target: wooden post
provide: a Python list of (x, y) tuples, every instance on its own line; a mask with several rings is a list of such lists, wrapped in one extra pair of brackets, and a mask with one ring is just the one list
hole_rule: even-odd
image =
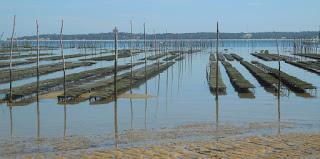
[[(154, 45), (155, 55), (159, 55), (159, 53), (157, 53), (157, 40), (156, 33), (154, 30)], [(159, 58), (157, 58), (158, 69), (159, 71), (159, 64), (160, 66), (159, 59)]]
[(114, 42), (115, 54), (114, 69), (114, 98), (116, 102), (117, 100), (117, 68), (118, 52), (117, 48), (118, 46), (118, 30), (116, 26), (113, 31), (114, 35)]
[(64, 99), (64, 103), (66, 103), (66, 73), (65, 66), (66, 68), (64, 54), (63, 48), (64, 50), (63, 45), (63, 28), (64, 24), (63, 19), (61, 23), (60, 38), (60, 43), (61, 53), (63, 65), (63, 79), (64, 79), (63, 83)]
[(219, 45), (219, 25), (217, 21), (217, 34), (216, 41), (217, 39), (216, 44), (216, 98), (218, 98), (218, 93), (219, 87), (218, 89), (219, 84), (218, 82), (219, 80), (218, 74), (219, 75), (218, 73), (219, 69), (219, 62), (218, 64), (219, 60), (218, 55), (219, 47), (218, 49)]
[[(166, 59), (168, 57), (167, 44), (167, 33), (168, 35), (167, 30), (166, 28), (165, 38), (164, 45), (164, 51), (166, 55)], [(168, 61), (167, 59), (166, 63), (167, 65)]]
[(40, 116), (39, 99), (39, 92), (40, 94), (39, 87), (39, 66), (40, 52), (39, 35), (39, 27), (38, 20), (36, 20), (36, 24), (37, 40), (37, 138), (39, 142), (40, 136)]
[(143, 26), (144, 28), (144, 53), (145, 67), (145, 83), (147, 80), (147, 67), (146, 69), (147, 65), (147, 60), (146, 45), (147, 45), (146, 42), (146, 35), (145, 24), (145, 22)]
[(11, 105), (12, 101), (12, 62), (13, 46), (13, 39), (15, 32), (15, 28), (16, 22), (15, 24), (16, 16), (17, 15), (14, 15), (13, 26), (12, 34), (11, 39), (10, 55), (10, 60), (9, 69), (10, 87), (9, 102)]
[(39, 88), (39, 65), (40, 53), (39, 38), (39, 27), (38, 20), (36, 20), (36, 24), (37, 38), (37, 102), (39, 102), (39, 91), (40, 93)]
[(130, 37), (130, 47), (129, 51), (130, 49), (131, 63), (131, 79), (130, 82), (131, 80), (130, 89), (132, 87), (132, 83), (133, 73), (133, 61), (132, 46), (133, 34), (132, 25), (132, 21), (130, 21), (130, 32), (131, 30)]

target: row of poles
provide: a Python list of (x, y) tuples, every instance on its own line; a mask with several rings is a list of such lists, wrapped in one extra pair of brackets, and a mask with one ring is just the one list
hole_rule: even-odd
[[(40, 59), (40, 47), (39, 28), (39, 24), (37, 19), (36, 21), (36, 25), (37, 47), (37, 58), (36, 62), (37, 68), (36, 73), (37, 71), (37, 93), (36, 91), (37, 110), (38, 120), (37, 118), (38, 124), (37, 122), (38, 130), (37, 135), (39, 138), (40, 134), (39, 128), (40, 126), (40, 110), (39, 106), (40, 96), (39, 98), (40, 90), (40, 85), (39, 87), (40, 79), (39, 75)], [(14, 45), (13, 45), (16, 23), (16, 16), (14, 16), (13, 20), (13, 24), (10, 49), (9, 73), (10, 79), (9, 98), (8, 103), (10, 110), (10, 118), (12, 118), (12, 104), (13, 100), (12, 83), (12, 65), (13, 49)], [(63, 83), (64, 103), (64, 107), (65, 119), (66, 117), (66, 72), (66, 68), (64, 55), (63, 34), (64, 22), (62, 19), (61, 23), (60, 34), (60, 49), (62, 58), (63, 68)], [(114, 69), (114, 96), (115, 102), (117, 105), (117, 72), (118, 50), (118, 30), (116, 26), (113, 31), (114, 35), (114, 48), (115, 52)], [(145, 60), (144, 59), (145, 67), (145, 81), (147, 81), (147, 71), (146, 67), (147, 67), (146, 41), (146, 37), (145, 24), (144, 25), (144, 44), (145, 44), (144, 48), (144, 52)], [(131, 53), (131, 79), (133, 75), (132, 65), (133, 67), (133, 62), (132, 51), (130, 51)], [(64, 136), (66, 136), (66, 129), (64, 129)], [(132, 21), (131, 23), (131, 36), (132, 34)], [(117, 107), (115, 104), (115, 112), (117, 111)], [(66, 123), (64, 124), (66, 128)], [(66, 122), (66, 118), (65, 121)]]
[[(218, 56), (219, 52), (219, 38), (220, 40), (219, 33), (219, 24), (217, 21), (216, 30), (217, 28), (216, 35), (217, 33), (216, 40), (216, 73), (215, 71), (216, 77), (216, 88), (215, 93), (216, 111), (216, 129), (220, 128), (219, 127), (219, 88), (219, 60)], [(279, 47), (278, 40), (276, 40), (276, 44), (278, 59), (278, 79), (277, 98), (277, 105), (278, 123), (278, 135), (280, 135), (281, 125), (281, 116), (280, 111), (281, 99), (280, 95), (281, 91), (281, 64)]]
[[(36, 65), (37, 67), (36, 71), (37, 75), (37, 90), (36, 94), (37, 110), (37, 121), (38, 130), (37, 135), (38, 139), (40, 135), (40, 128), (39, 130), (40, 124), (40, 109), (39, 105), (40, 99), (39, 94), (40, 96), (40, 79), (39, 75), (40, 61), (40, 47), (39, 28), (39, 23), (37, 19), (36, 21), (36, 27), (37, 45), (36, 49), (37, 55)], [(10, 41), (10, 52), (9, 71), (10, 81), (9, 92), (8, 107), (9, 105), (10, 112), (11, 126), (12, 124), (12, 105), (13, 101), (12, 82), (12, 68), (13, 46), (14, 48), (13, 42), (13, 38), (15, 34), (16, 20), (16, 16), (14, 16), (13, 20), (13, 24), (12, 33)], [(64, 56), (63, 47), (63, 19), (61, 23), (60, 36), (60, 43), (61, 53), (63, 65), (63, 70), (64, 80), (63, 85), (64, 93), (64, 97), (66, 97), (66, 77), (65, 79), (66, 73), (66, 68)], [(66, 103), (64, 103), (65, 117), (66, 115)], [(64, 137), (66, 133), (67, 132), (64, 132)], [(12, 128), (11, 130), (11, 135), (12, 133)]]
[[(114, 51), (115, 55), (114, 66), (115, 69), (114, 74), (114, 95), (115, 103), (117, 103), (117, 72), (118, 50), (118, 30), (116, 26), (113, 31), (114, 35)], [(12, 66), (13, 42), (13, 38), (15, 34), (16, 19), (15, 15), (13, 21), (13, 26), (10, 43), (10, 52), (9, 71), (10, 85), (9, 102), (10, 107), (12, 103), (13, 98), (12, 85)], [(66, 105), (66, 73), (65, 68), (66, 70), (64, 54), (63, 41), (63, 31), (64, 23), (62, 19), (61, 23), (60, 36), (60, 49), (62, 58), (63, 68), (63, 74), (64, 78), (63, 82), (64, 102)], [(39, 95), (40, 91), (39, 80), (40, 82), (39, 74), (40, 60), (39, 62), (40, 56), (40, 51), (39, 24), (37, 19), (36, 21), (37, 45), (37, 98), (37, 102), (39, 105)], [(146, 37), (145, 24), (143, 25), (144, 31), (144, 53), (145, 59), (144, 57), (145, 69), (145, 81), (147, 81), (147, 70), (146, 41)], [(219, 25), (217, 22), (217, 29), (216, 50), (216, 57), (218, 57), (219, 49)], [(218, 71), (219, 69), (219, 58), (215, 58), (217, 59), (216, 64), (217, 69), (216, 70), (216, 76), (218, 80), (219, 77)], [(218, 89), (217, 89), (216, 90), (216, 99), (218, 103)], [(218, 87), (219, 83), (217, 79), (216, 81), (216, 88), (219, 88)], [(156, 38), (156, 33), (155, 36), (155, 42), (154, 40), (155, 48), (157, 43)], [(133, 64), (132, 53), (131, 51), (131, 65)], [(131, 28), (131, 37), (132, 35), (132, 22), (130, 22)], [(280, 75), (280, 60), (279, 62), (279, 77)], [(132, 66), (131, 67), (131, 76), (133, 75)], [(278, 91), (280, 90), (280, 82), (278, 88)], [(132, 43), (130, 43), (131, 48), (132, 47)], [(277, 49), (278, 47), (278, 41), (277, 43)], [(147, 84), (146, 86), (146, 92), (147, 90)], [(39, 110), (39, 107), (37, 107), (37, 110)], [(280, 93), (278, 92), (278, 97)], [(278, 54), (280, 57), (279, 53), (279, 49)], [(116, 112), (116, 108), (115, 106), (115, 110)], [(12, 109), (11, 107), (9, 108)]]

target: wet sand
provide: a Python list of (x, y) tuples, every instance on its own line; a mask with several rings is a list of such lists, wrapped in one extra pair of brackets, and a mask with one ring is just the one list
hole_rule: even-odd
[(100, 150), (82, 154), (81, 157), (96, 158), (305, 158), (320, 158), (320, 134), (305, 135), (303, 134), (286, 134), (288, 135), (260, 137), (262, 136), (253, 136), (237, 139), (218, 139), (217, 141), (197, 142), (190, 142), (174, 143), (167, 145), (144, 147), (138, 147), (122, 149)]
[(77, 155), (72, 155), (67, 153), (58, 155), (54, 154), (47, 156), (40, 154), (23, 156), (23, 158), (320, 158), (320, 134), (284, 134), (286, 135), (268, 136), (252, 136), (233, 139), (227, 138), (223, 138), (215, 140), (200, 142), (177, 142), (164, 145), (154, 145), (143, 147), (136, 147), (115, 149), (87, 150), (83, 150)]
[(118, 133), (118, 140), (114, 138), (114, 134), (108, 134), (101, 136), (68, 136), (61, 138), (48, 139), (43, 138), (16, 143), (10, 141), (0, 144), (4, 148), (2, 157), (25, 158), (320, 158), (320, 132), (316, 131), (312, 132), (306, 132), (297, 130), (303, 125), (290, 122), (262, 122), (258, 123), (252, 123), (241, 125), (234, 125), (226, 123), (218, 125), (210, 123), (197, 123), (182, 125), (172, 128), (165, 128), (152, 130), (140, 129), (131, 129)]

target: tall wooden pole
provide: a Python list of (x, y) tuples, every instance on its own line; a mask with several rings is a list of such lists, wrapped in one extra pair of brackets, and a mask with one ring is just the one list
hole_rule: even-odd
[(130, 21), (130, 49), (132, 49), (133, 43), (132, 45), (133, 37), (133, 23), (131, 19)]
[(146, 41), (146, 35), (145, 22), (143, 26), (144, 28), (144, 53), (145, 67), (145, 83), (147, 80), (147, 57), (146, 44), (147, 46)]
[(132, 25), (132, 21), (130, 21), (130, 32), (131, 30), (130, 37), (130, 49), (131, 63), (131, 82), (130, 89), (132, 84), (133, 70), (133, 60), (132, 47), (133, 33)]
[(11, 36), (11, 40), (10, 55), (10, 61), (9, 68), (10, 88), (9, 101), (10, 105), (12, 102), (12, 62), (13, 46), (13, 38), (15, 33), (15, 29), (16, 21), (15, 23), (16, 19), (16, 15), (14, 15), (13, 26), (12, 34)]
[(316, 49), (316, 53), (318, 53), (318, 49), (320, 42), (320, 26), (319, 26), (318, 39)]
[(114, 35), (114, 45), (115, 53), (114, 68), (114, 99), (117, 100), (117, 68), (118, 52), (118, 30), (116, 26), (113, 31)]
[(37, 40), (37, 138), (39, 141), (40, 135), (40, 116), (39, 99), (39, 95), (40, 91), (39, 82), (40, 78), (39, 77), (39, 72), (40, 52), (39, 35), (39, 25), (38, 20), (36, 20), (36, 24)]
[(39, 38), (39, 27), (38, 20), (36, 20), (36, 24), (37, 38), (37, 102), (39, 102), (39, 65), (40, 53)]
[(65, 69), (66, 67), (64, 55), (63, 40), (63, 28), (64, 24), (63, 19), (61, 23), (60, 38), (60, 43), (61, 53), (63, 65), (63, 80), (64, 78), (63, 83), (64, 99), (65, 104), (66, 102), (66, 69)]
[(219, 62), (218, 64), (219, 60), (218, 55), (219, 50), (218, 46), (219, 48), (219, 25), (217, 21), (217, 30), (216, 45), (216, 99), (218, 99), (218, 91), (219, 87), (218, 89), (219, 83), (219, 76), (218, 78), (219, 74), (218, 75), (219, 68)]
[[(167, 45), (167, 33), (168, 35), (167, 30), (166, 28), (165, 39), (165, 43), (164, 41), (165, 48), (164, 48), (166, 55), (167, 55), (168, 54)], [(167, 62), (168, 62), (168, 61), (167, 60)], [(166, 56), (166, 57), (167, 57), (167, 56)]]

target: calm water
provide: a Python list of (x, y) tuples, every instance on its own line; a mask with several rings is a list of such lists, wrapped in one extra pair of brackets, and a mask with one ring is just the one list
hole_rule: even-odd
[[(209, 54), (212, 50), (210, 48), (201, 52), (186, 56), (184, 60), (177, 63), (159, 75), (151, 79), (147, 82), (148, 88), (148, 94), (156, 97), (148, 99), (146, 104), (144, 99), (132, 99), (132, 106), (129, 99), (119, 99), (117, 109), (118, 125), (119, 133), (129, 129), (153, 129), (168, 128), (186, 124), (216, 122), (216, 114), (218, 113), (219, 122), (238, 124), (254, 122), (271, 122), (278, 121), (279, 114), (277, 104), (277, 97), (270, 93), (266, 92), (253, 76), (237, 61), (230, 63), (237, 68), (255, 87), (255, 99), (250, 99), (240, 98), (233, 88), (225, 71), (224, 67), (220, 64), (221, 71), (223, 80), (227, 87), (227, 95), (220, 96), (219, 107), (219, 112), (216, 111), (215, 97), (211, 94), (206, 78), (206, 67), (208, 66)], [(58, 105), (56, 99), (46, 99), (40, 101), (40, 136), (43, 138), (49, 138), (80, 135), (81, 136), (91, 136), (109, 134), (114, 132), (114, 101), (108, 104), (94, 105), (89, 105), (89, 102), (85, 102), (75, 105), (67, 105), (66, 108), (62, 105)], [(37, 110), (36, 103), (25, 106), (13, 107), (10, 119), (10, 109), (5, 104), (0, 105), (0, 140), (6, 140), (12, 137), (15, 141), (26, 140), (37, 137)], [(282, 121), (294, 122), (311, 125), (310, 129), (320, 131), (320, 100), (318, 92), (312, 92), (315, 97), (309, 98), (300, 97), (292, 92), (288, 91), (286, 96), (281, 97), (280, 117)], [(250, 55), (250, 52), (262, 49), (267, 49), (271, 52), (275, 52), (276, 48), (273, 41), (257, 41), (252, 45), (245, 41), (235, 42), (224, 42), (222, 52), (224, 48), (229, 49), (227, 53), (237, 53), (248, 61), (255, 60), (260, 61), (269, 66), (277, 68), (277, 62), (268, 62), (262, 61)], [(320, 86), (320, 76), (282, 62), (282, 70), (288, 73), (315, 85), (319, 90)], [(68, 70), (67, 73), (72, 73), (90, 69), (112, 65), (114, 62), (98, 62), (96, 65)], [(36, 81), (35, 77), (14, 82), (14, 86), (16, 86)], [(42, 76), (41, 79), (48, 79), (56, 77), (61, 77), (62, 71)], [(145, 83), (138, 88), (133, 89), (133, 93), (143, 94), (145, 91)], [(281, 47), (281, 54), (288, 54), (291, 48), (285, 47)], [(68, 49), (65, 53), (79, 53), (80, 51), (76, 49)], [(120, 64), (129, 62), (130, 58), (122, 59)], [(1, 84), (1, 89), (8, 87), (8, 84)], [(142, 54), (134, 58), (137, 60), (142, 57)], [(287, 41), (281, 46), (288, 46)], [(72, 61), (80, 58), (66, 60)], [(53, 52), (58, 53), (59, 49)]]

